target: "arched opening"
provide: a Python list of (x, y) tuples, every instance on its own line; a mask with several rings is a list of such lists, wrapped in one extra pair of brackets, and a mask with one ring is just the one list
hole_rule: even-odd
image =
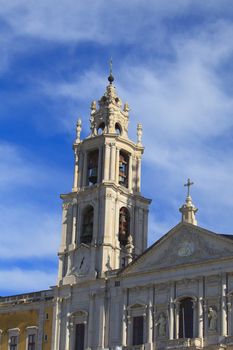
[(105, 127), (105, 123), (103, 122), (98, 126), (97, 133), (99, 135), (103, 134)]
[(193, 338), (193, 302), (192, 298), (188, 297), (186, 298), (185, 298), (180, 301), (179, 318), (179, 338)]
[(121, 124), (116, 123), (115, 126), (115, 131), (117, 135), (121, 135), (122, 131), (122, 129), (120, 125)]
[(119, 184), (125, 187), (128, 187), (128, 169), (129, 157), (127, 153), (123, 151), (120, 151), (119, 164)]
[(89, 152), (88, 157), (88, 184), (89, 186), (93, 185), (97, 183), (98, 175), (98, 162), (99, 152), (98, 150), (94, 150), (94, 151)]
[(122, 207), (120, 210), (119, 217), (119, 241), (121, 245), (126, 246), (130, 232), (130, 215), (128, 210), (126, 207)]
[(84, 243), (88, 244), (91, 243), (93, 235), (93, 226), (94, 214), (94, 210), (92, 206), (88, 206), (84, 211), (82, 219), (82, 226), (80, 243)]

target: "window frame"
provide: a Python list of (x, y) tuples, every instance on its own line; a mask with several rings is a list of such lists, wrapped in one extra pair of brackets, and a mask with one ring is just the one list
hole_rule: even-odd
[[(14, 329), (9, 329), (8, 332), (8, 350), (18, 350), (19, 339), (20, 329), (18, 328), (12, 328)], [(11, 341), (14, 336), (14, 339), (16, 339), (16, 344), (11, 344)]]
[[(26, 350), (36, 350), (37, 346), (37, 342), (38, 328), (37, 326), (30, 326), (26, 328)], [(29, 349), (29, 347), (30, 343), (29, 345), (29, 337), (31, 336), (35, 336), (35, 338), (34, 349), (30, 347)]]
[[(134, 302), (136, 303), (130, 305), (127, 307), (129, 323), (129, 334), (130, 334), (129, 338), (130, 346), (135, 346), (136, 347), (142, 345), (146, 343), (146, 335), (147, 329), (146, 331), (147, 317), (147, 311), (148, 305), (144, 304), (141, 302)], [(133, 322), (134, 324), (133, 318), (135, 318), (136, 317), (143, 317), (143, 325), (142, 336), (143, 342), (142, 344), (134, 345), (133, 344), (134, 339), (134, 335)]]

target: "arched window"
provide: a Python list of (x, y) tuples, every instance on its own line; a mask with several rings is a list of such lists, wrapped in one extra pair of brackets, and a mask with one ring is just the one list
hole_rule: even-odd
[(93, 235), (93, 224), (94, 214), (94, 210), (92, 206), (88, 206), (84, 211), (82, 219), (82, 226), (80, 243), (91, 243)]
[(128, 209), (126, 207), (122, 207), (120, 210), (119, 217), (119, 240), (120, 244), (124, 246), (127, 244), (129, 235), (130, 233), (130, 217)]
[(128, 187), (128, 169), (129, 157), (127, 153), (123, 151), (120, 151), (119, 164), (119, 184), (120, 184), (125, 187)]
[(98, 127), (97, 132), (98, 136), (99, 135), (103, 134), (105, 127), (105, 123), (103, 122), (101, 123), (100, 124)]
[(179, 338), (193, 338), (193, 302), (192, 298), (188, 297), (186, 298), (185, 298), (180, 301), (179, 318)]
[(98, 150), (93, 150), (95, 151), (91, 151), (88, 155), (88, 184), (89, 186), (93, 185), (97, 183), (98, 173), (98, 158), (99, 154)]
[(115, 130), (117, 135), (121, 135), (122, 131), (120, 124), (116, 123), (115, 126)]

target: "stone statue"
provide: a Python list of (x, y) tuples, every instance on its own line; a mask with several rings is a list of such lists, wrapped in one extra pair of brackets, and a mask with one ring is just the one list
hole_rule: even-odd
[(138, 124), (137, 127), (137, 144), (140, 145), (142, 144), (142, 124)]
[(217, 312), (213, 307), (209, 307), (208, 314), (209, 326), (209, 330), (212, 331), (216, 331), (217, 329), (217, 321), (218, 315), (217, 317)]
[(165, 313), (160, 313), (159, 317), (156, 324), (158, 328), (158, 336), (165, 336), (166, 334), (166, 318), (164, 314)]

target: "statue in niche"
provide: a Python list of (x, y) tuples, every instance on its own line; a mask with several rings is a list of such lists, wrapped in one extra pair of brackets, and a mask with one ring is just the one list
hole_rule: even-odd
[(159, 317), (157, 321), (156, 325), (158, 328), (158, 336), (165, 336), (166, 334), (166, 318), (164, 314), (165, 313), (160, 313)]
[(217, 319), (218, 317), (217, 312), (214, 307), (210, 306), (212, 307), (209, 307), (208, 314), (208, 318), (209, 324), (208, 322), (209, 330), (212, 331), (216, 331), (217, 329)]
[(119, 222), (119, 239), (120, 243), (124, 246), (126, 246), (128, 242), (129, 232), (129, 228), (130, 224), (129, 220), (129, 213), (127, 208), (123, 207), (120, 209)]

